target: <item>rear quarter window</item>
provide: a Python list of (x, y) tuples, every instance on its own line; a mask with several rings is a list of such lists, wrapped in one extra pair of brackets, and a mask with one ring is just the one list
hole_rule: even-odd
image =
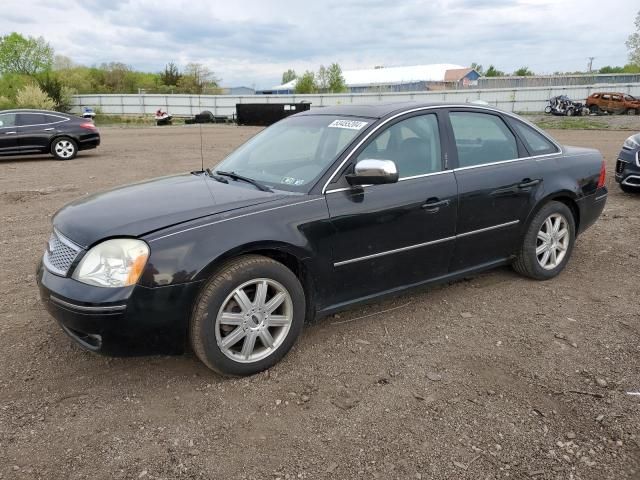
[(525, 144), (527, 148), (532, 156), (550, 154), (558, 152), (558, 148), (544, 136), (529, 126), (517, 120), (512, 120), (512, 125)]

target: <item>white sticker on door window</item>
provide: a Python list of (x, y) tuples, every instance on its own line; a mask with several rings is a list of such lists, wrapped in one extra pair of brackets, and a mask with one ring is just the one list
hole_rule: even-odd
[(342, 128), (346, 129), (359, 130), (365, 127), (369, 122), (350, 120), (335, 120), (327, 126), (330, 128)]

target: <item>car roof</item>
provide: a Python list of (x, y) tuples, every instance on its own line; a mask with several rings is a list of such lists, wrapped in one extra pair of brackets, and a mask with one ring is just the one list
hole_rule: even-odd
[(7, 113), (39, 113), (46, 114), (65, 115), (69, 115), (62, 112), (45, 110), (37, 109), (9, 109), (7, 110), (0, 110), (0, 114)]
[(469, 103), (424, 102), (407, 101), (405, 102), (399, 102), (381, 103), (362, 105), (357, 104), (347, 105), (325, 106), (319, 107), (296, 114), (296, 116), (319, 115), (353, 116), (371, 118), (382, 118), (393, 113), (399, 113), (417, 108), (434, 107), (456, 107), (475, 108), (485, 110), (492, 110), (498, 112), (505, 113), (504, 111), (488, 105), (480, 105)]

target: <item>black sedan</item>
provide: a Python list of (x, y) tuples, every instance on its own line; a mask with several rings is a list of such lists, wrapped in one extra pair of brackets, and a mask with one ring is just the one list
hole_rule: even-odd
[(97, 147), (100, 143), (100, 135), (94, 124), (89, 120), (58, 112), (42, 110), (6, 110), (0, 112), (0, 155), (50, 154), (60, 160), (68, 160), (74, 158), (80, 150), (92, 149)]
[(262, 131), (226, 158), (214, 171), (209, 169), (142, 182), (78, 200), (62, 208), (53, 218), (53, 231), (37, 275), (42, 300), (64, 331), (86, 349), (113, 354), (172, 349), (181, 352), (188, 344), (208, 367), (225, 374), (246, 375), (268, 368), (280, 360), (293, 345), (305, 321), (418, 286), (456, 279), (509, 263), (520, 273), (536, 280), (552, 279), (564, 269), (571, 255), (576, 237), (595, 222), (606, 203), (605, 166), (599, 151), (560, 145), (533, 125), (514, 115), (484, 106), (404, 103), (324, 108), (294, 115)]
[(627, 138), (623, 144), (616, 163), (615, 180), (619, 183), (622, 190), (629, 193), (635, 192), (640, 193), (640, 132)]

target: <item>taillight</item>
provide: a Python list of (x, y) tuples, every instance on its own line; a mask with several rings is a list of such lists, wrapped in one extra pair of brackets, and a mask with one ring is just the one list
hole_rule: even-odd
[(79, 125), (82, 129), (83, 128), (91, 130), (97, 130), (96, 126), (93, 123), (89, 122), (84, 122), (86, 123), (82, 123)]
[(599, 178), (598, 181), (597, 188), (600, 188), (605, 186), (606, 176), (606, 167), (605, 162), (606, 161), (602, 160)]

